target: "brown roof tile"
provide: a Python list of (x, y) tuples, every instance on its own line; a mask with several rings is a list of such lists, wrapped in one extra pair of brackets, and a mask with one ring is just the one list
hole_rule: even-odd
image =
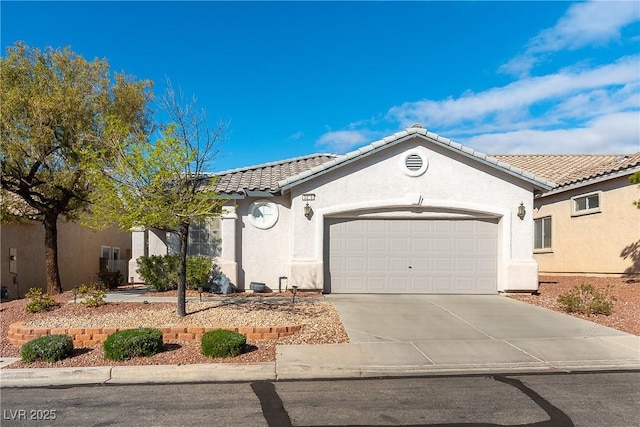
[(595, 154), (561, 155), (544, 154), (540, 155), (494, 155), (493, 157), (555, 182), (559, 187), (612, 173), (640, 165), (640, 152), (628, 155), (609, 155)]
[(336, 158), (336, 154), (315, 154), (252, 166), (220, 172), (213, 174), (219, 177), (215, 187), (218, 192), (230, 194), (242, 191), (259, 191), (276, 192), (280, 190), (278, 182), (287, 178)]

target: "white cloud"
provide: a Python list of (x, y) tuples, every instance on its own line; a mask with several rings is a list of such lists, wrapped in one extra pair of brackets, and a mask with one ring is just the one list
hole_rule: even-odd
[(540, 55), (565, 50), (574, 50), (592, 45), (598, 46), (605, 45), (611, 41), (620, 39), (622, 28), (640, 20), (640, 9), (636, 1), (594, 1), (572, 5), (564, 16), (558, 20), (555, 26), (542, 31), (529, 42), (524, 52), (501, 67), (501, 71), (522, 76), (527, 74), (541, 59)]
[(563, 154), (586, 153), (603, 153), (628, 154), (640, 151), (640, 115), (634, 111), (606, 115), (590, 121), (581, 127), (561, 129), (543, 130), (524, 130), (480, 135), (464, 139), (457, 139), (460, 143), (470, 146), (479, 151), (491, 154), (515, 154), (548, 153)]
[(301, 131), (300, 131), (291, 135), (286, 139), (292, 141), (297, 141), (301, 139), (304, 135), (305, 134)]
[[(624, 57), (615, 63), (588, 70), (567, 70), (545, 76), (520, 80), (503, 87), (493, 88), (477, 94), (467, 93), (458, 98), (451, 98), (439, 101), (427, 100), (406, 103), (391, 108), (387, 114), (389, 120), (398, 121), (402, 127), (408, 127), (415, 122), (419, 122), (428, 127), (432, 124), (441, 128), (455, 128), (457, 132), (471, 131), (477, 133), (479, 125), (489, 122), (503, 126), (518, 128), (522, 126), (521, 122), (530, 120), (530, 109), (537, 106), (546, 110), (556, 104), (566, 102), (567, 98), (583, 97), (578, 100), (584, 103), (578, 115), (576, 109), (558, 108), (552, 116), (542, 115), (542, 120), (551, 121), (565, 120), (586, 114), (590, 117), (595, 117), (603, 105), (607, 105), (607, 97), (615, 98), (616, 94), (630, 86), (635, 88), (637, 93), (639, 74), (638, 66), (640, 56)], [(595, 93), (599, 93), (599, 97), (589, 97)]]
[(363, 145), (369, 142), (368, 131), (348, 130), (344, 130), (342, 131), (335, 131), (326, 133), (320, 137), (317, 143), (318, 145), (329, 148), (332, 151), (338, 153), (344, 153), (356, 146)]
[[(633, 54), (605, 64), (592, 65), (589, 57), (585, 57), (580, 62), (545, 75), (534, 77), (525, 76), (504, 86), (492, 88), (476, 93), (466, 89), (460, 96), (437, 100), (429, 99), (408, 102), (390, 107), (385, 116), (351, 123), (345, 130), (328, 132), (320, 138), (319, 144), (331, 147), (338, 152), (344, 152), (359, 145), (363, 145), (390, 133), (381, 132), (381, 126), (394, 129), (407, 128), (414, 123), (420, 123), (430, 130), (482, 151), (490, 153), (627, 153), (640, 151), (640, 55), (632, 50)], [(536, 65), (542, 55), (594, 45), (604, 45), (621, 37), (621, 29), (631, 23), (640, 22), (640, 8), (637, 2), (593, 2), (573, 4), (554, 27), (542, 31), (525, 46), (522, 54), (509, 63), (527, 72)]]

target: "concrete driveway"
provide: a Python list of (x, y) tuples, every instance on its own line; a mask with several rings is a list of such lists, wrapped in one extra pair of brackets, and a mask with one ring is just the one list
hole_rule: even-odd
[(335, 295), (327, 296), (338, 312), (352, 343), (317, 346), (279, 346), (277, 360), (279, 377), (305, 377), (301, 369), (308, 369), (311, 377), (318, 377), (322, 372), (354, 376), (375, 376), (381, 373), (411, 374), (437, 372), (463, 371), (560, 370), (596, 369), (640, 369), (640, 337), (615, 330), (597, 324), (500, 296), (428, 295)]

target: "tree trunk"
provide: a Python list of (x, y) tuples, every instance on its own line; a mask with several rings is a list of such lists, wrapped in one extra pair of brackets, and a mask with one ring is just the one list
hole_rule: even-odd
[(60, 278), (58, 260), (57, 227), (57, 214), (50, 214), (45, 216), (43, 223), (45, 230), (45, 259), (47, 282), (47, 294), (52, 295), (62, 293), (62, 288)]
[(186, 278), (187, 262), (188, 244), (189, 222), (182, 222), (179, 227), (180, 251), (180, 261), (178, 275), (178, 290), (177, 313), (179, 317), (186, 317)]

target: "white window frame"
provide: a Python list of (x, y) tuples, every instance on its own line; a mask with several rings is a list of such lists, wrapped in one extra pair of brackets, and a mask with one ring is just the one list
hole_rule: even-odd
[[(101, 248), (101, 252), (100, 256), (101, 258), (105, 258), (108, 260), (114, 259), (112, 257), (112, 247), (102, 245)], [(108, 256), (106, 257), (104, 257), (105, 253), (105, 250), (107, 250)]]
[[(553, 252), (553, 220), (551, 215), (534, 219), (534, 253), (538, 253)], [(545, 237), (547, 237), (545, 234), (545, 227), (544, 225), (545, 221), (550, 221), (549, 232), (549, 245), (547, 248), (545, 245)], [(542, 234), (540, 237), (541, 247), (536, 247), (536, 243), (538, 239), (537, 232), (538, 232), (537, 227), (538, 222), (541, 222), (540, 230)]]
[[(272, 227), (277, 223), (279, 215), (278, 208), (275, 203), (265, 199), (254, 201), (249, 207), (248, 216), (253, 226), (259, 229), (268, 229)], [(256, 211), (260, 212), (260, 208), (266, 207), (270, 209), (269, 215), (268, 217), (260, 215), (255, 214)]]
[[(601, 212), (601, 205), (602, 203), (601, 192), (598, 191), (580, 195), (571, 198), (571, 216), (579, 216), (592, 214)], [(594, 207), (589, 207), (589, 201), (595, 196), (597, 196), (598, 206)], [(585, 209), (578, 209), (578, 201), (584, 198), (585, 204)]]

